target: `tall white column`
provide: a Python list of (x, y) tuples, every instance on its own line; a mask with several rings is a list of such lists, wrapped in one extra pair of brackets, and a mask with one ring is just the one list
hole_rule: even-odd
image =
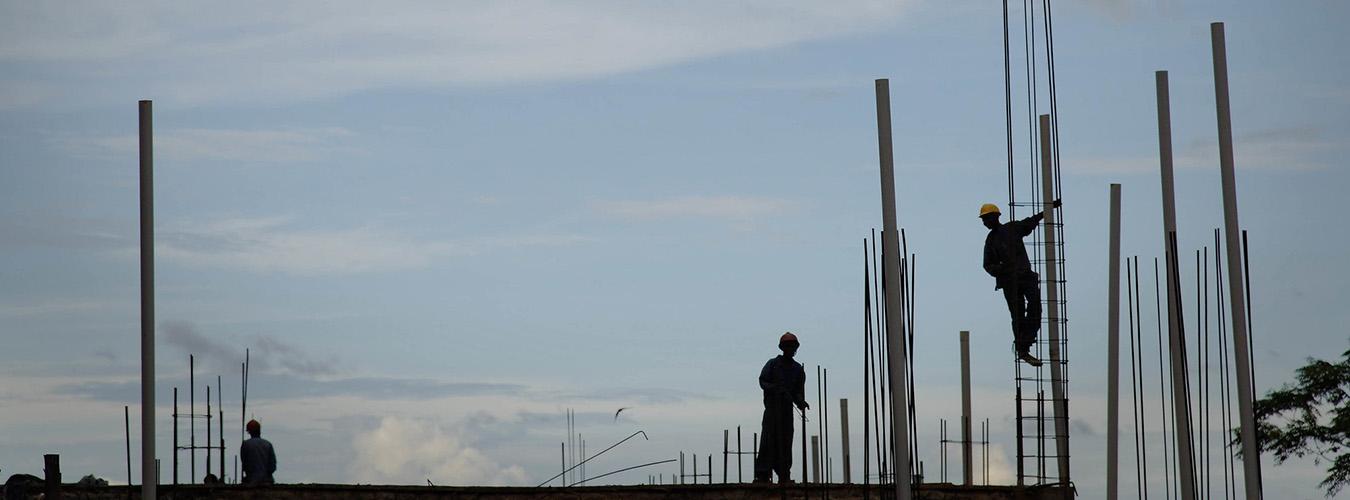
[(1110, 205), (1108, 275), (1108, 321), (1107, 328), (1108, 336), (1107, 453), (1107, 500), (1116, 500), (1118, 495), (1119, 379), (1120, 252), (1121, 200), (1121, 184), (1112, 183), (1110, 187)]
[(154, 291), (153, 153), (152, 101), (142, 99), (139, 103), (139, 152), (140, 218), (141, 366), (142, 498), (156, 499), (157, 473), (155, 445), (155, 335)]
[(1225, 237), (1234, 349), (1234, 363), (1237, 370), (1240, 434), (1243, 460), (1245, 493), (1248, 500), (1262, 499), (1260, 457), (1256, 440), (1253, 404), (1252, 368), (1249, 364), (1249, 342), (1244, 290), (1236, 191), (1224, 26), (1217, 22), (1211, 24), (1211, 31), (1220, 159), (1220, 164), (1225, 230)]
[(1045, 272), (1047, 305), (1044, 309), (1048, 319), (1048, 328), (1052, 395), (1054, 414), (1055, 439), (1059, 481), (1067, 485), (1070, 481), (1069, 468), (1068, 413), (1065, 397), (1062, 356), (1060, 350), (1059, 309), (1057, 255), (1057, 234), (1055, 228), (1055, 212), (1048, 204), (1054, 199), (1052, 159), (1052, 147), (1050, 139), (1050, 115), (1039, 115), (1039, 122), (1042, 180), (1042, 200), (1047, 204), (1043, 224), (1046, 261)]
[(886, 328), (890, 386), (893, 390), (891, 402), (893, 416), (891, 433), (895, 455), (891, 471), (894, 476), (897, 500), (911, 500), (909, 442), (909, 416), (907, 412), (907, 375), (903, 318), (900, 293), (899, 250), (890, 111), (889, 80), (879, 78), (876, 83), (876, 96), (880, 169), (883, 212), (883, 236), (884, 278), (889, 290), (886, 294)]

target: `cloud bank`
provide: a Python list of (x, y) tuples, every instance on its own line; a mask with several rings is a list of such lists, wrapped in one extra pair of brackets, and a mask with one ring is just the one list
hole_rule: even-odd
[(756, 0), (737, 2), (698, 0), (672, 3), (607, 0), (561, 2), (517, 1), (401, 2), (370, 3), (346, 1), (304, 4), (247, 1), (224, 4), (188, 2), (107, 3), (99, 2), (9, 2), (0, 7), (0, 65), (14, 65), (46, 71), (5, 72), (0, 84), (0, 108), (145, 96), (180, 104), (267, 102), (321, 98), (380, 88), (499, 85), (591, 79), (742, 52), (774, 48), (883, 28), (903, 13), (909, 2), (892, 0)]

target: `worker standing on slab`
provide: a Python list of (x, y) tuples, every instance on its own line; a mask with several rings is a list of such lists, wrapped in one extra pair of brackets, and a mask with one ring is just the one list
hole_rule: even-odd
[(267, 485), (274, 484), (273, 474), (277, 469), (275, 452), (271, 443), (267, 440), (260, 437), (261, 431), (259, 422), (251, 419), (246, 425), (246, 430), (251, 437), (242, 443), (239, 450), (240, 459), (242, 463), (243, 473), (242, 483), (248, 485)]
[[(1016, 350), (1020, 359), (1033, 366), (1041, 366), (1041, 361), (1030, 354), (1030, 348), (1035, 342), (1041, 322), (1041, 304), (1038, 274), (1033, 271), (1022, 239), (1033, 232), (1044, 216), (1044, 211), (1027, 218), (1002, 224), (999, 220), (1001, 213), (996, 204), (986, 203), (980, 208), (980, 217), (985, 227), (989, 229), (984, 248), (983, 267), (996, 281), (995, 290), (1002, 289), (1009, 309)], [(1051, 209), (1061, 207), (1061, 201), (1057, 199), (1051, 203)]]
[(793, 406), (802, 411), (810, 407), (805, 400), (805, 371), (803, 366), (792, 359), (801, 344), (793, 333), (787, 332), (780, 337), (779, 346), (782, 354), (769, 360), (762, 369), (759, 378), (759, 383), (763, 393), (764, 408), (760, 446), (754, 465), (754, 483), (767, 483), (771, 481), (771, 475), (776, 473), (780, 484), (791, 484), (793, 421)]

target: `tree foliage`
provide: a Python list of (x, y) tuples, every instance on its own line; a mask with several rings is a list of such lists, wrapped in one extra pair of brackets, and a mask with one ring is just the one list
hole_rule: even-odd
[(1310, 457), (1318, 464), (1328, 463), (1327, 475), (1320, 484), (1330, 498), (1350, 482), (1350, 382), (1350, 349), (1342, 354), (1342, 360), (1335, 363), (1309, 358), (1309, 363), (1297, 370), (1295, 382), (1271, 392), (1254, 403), (1254, 411), (1257, 423), (1257, 435), (1261, 451), (1272, 453), (1280, 465), (1292, 457)]

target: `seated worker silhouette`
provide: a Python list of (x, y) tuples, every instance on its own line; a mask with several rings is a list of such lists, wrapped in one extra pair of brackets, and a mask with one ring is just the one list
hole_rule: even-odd
[(792, 359), (801, 344), (793, 333), (787, 332), (780, 337), (779, 346), (782, 354), (769, 360), (762, 369), (759, 378), (759, 383), (762, 390), (764, 407), (760, 445), (754, 466), (754, 483), (770, 483), (773, 472), (777, 474), (780, 484), (791, 484), (793, 421), (793, 405), (802, 411), (810, 407), (804, 399), (805, 372), (803, 366)]
[[(983, 257), (983, 267), (996, 281), (995, 290), (1002, 289), (1010, 314), (1015, 347), (1019, 358), (1033, 366), (1040, 367), (1042, 362), (1030, 354), (1030, 348), (1036, 341), (1041, 319), (1039, 276), (1033, 271), (1022, 239), (1034, 231), (1044, 216), (1044, 212), (1037, 213), (1025, 219), (1000, 223), (1001, 212), (996, 204), (986, 203), (980, 208), (980, 218), (989, 231), (985, 243)], [(1051, 209), (1061, 207), (1061, 201), (1057, 199), (1051, 203)]]
[(276, 470), (276, 457), (272, 444), (267, 440), (260, 437), (261, 431), (260, 422), (251, 419), (246, 425), (246, 430), (251, 437), (242, 443), (239, 450), (240, 459), (242, 463), (243, 475), (242, 483), (246, 485), (267, 485), (274, 484), (273, 474)]

